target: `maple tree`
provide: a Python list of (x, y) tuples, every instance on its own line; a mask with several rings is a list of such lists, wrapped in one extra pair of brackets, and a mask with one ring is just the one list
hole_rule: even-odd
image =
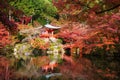
[[(115, 49), (115, 44), (119, 44), (120, 36), (119, 38), (120, 30), (120, 26), (119, 28), (120, 22), (120, 7), (119, 9), (120, 3), (119, 5), (120, 1), (118, 0), (110, 0), (112, 1), (104, 0), (92, 0), (94, 1), (88, 0), (73, 0), (75, 1), (69, 0), (63, 0), (65, 1), (57, 0), (58, 1), (53, 0), (54, 5), (57, 7), (60, 14), (61, 18), (59, 21), (61, 20), (63, 24), (62, 23), (62, 28), (59, 34), (58, 33), (58, 37), (63, 39), (63, 40), (68, 43), (65, 44), (65, 48), (79, 48), (80, 50), (80, 54), (87, 53), (87, 54), (94, 50), (98, 47), (99, 48), (105, 48), (106, 50), (110, 50)], [(105, 46), (107, 47), (104, 47)]]
[(0, 25), (0, 48), (2, 48), (8, 44), (10, 43), (10, 35), (8, 31), (1, 22)]
[(0, 38), (1, 36), (0, 43), (0, 48), (2, 48), (6, 46), (6, 45), (10, 43), (10, 34), (13, 33), (17, 33), (15, 32), (19, 29), (17, 29), (17, 24), (12, 20), (10, 20), (9, 12), (11, 11), (15, 14), (16, 12), (17, 15), (21, 13), (19, 13), (20, 11), (21, 10), (16, 10), (16, 9), (9, 5), (9, 0), (3, 1), (5, 0), (0, 0), (1, 4), (0, 2)]
[(10, 13), (11, 15), (10, 11), (11, 12), (15, 15), (13, 16), (19, 15), (23, 12), (19, 10), (17, 10), (12, 6), (9, 4), (9, 0), (3, 1), (4, 0), (0, 0), (1, 4), (0, 2), (0, 20), (2, 23), (3, 24), (7, 27), (7, 29), (11, 30), (9, 31), (14, 31), (14, 33), (17, 29), (17, 26), (13, 20), (10, 20)]

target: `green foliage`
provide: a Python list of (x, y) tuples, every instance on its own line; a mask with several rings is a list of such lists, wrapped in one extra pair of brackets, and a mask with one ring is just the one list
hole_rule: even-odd
[(26, 37), (24, 35), (20, 35), (18, 32), (17, 39), (21, 41)]
[(25, 14), (26, 15), (32, 15), (34, 20), (39, 20), (37, 21), (43, 22), (41, 20), (45, 21), (43, 20), (46, 19), (52, 20), (54, 16), (55, 16), (57, 11), (56, 7), (54, 7), (51, 0), (18, 0), (16, 1), (11, 1), (10, 4), (18, 9), (22, 10)]
[(13, 50), (13, 46), (9, 45), (5, 46), (4, 48), (0, 49), (0, 53), (1, 53), (7, 57), (12, 57), (13, 55), (12, 56)]
[(31, 54), (32, 54), (32, 50), (33, 50), (30, 44), (24, 43), (20, 43), (22, 44), (16, 44), (14, 50), (14, 56), (18, 59), (24, 59), (24, 60), (28, 59)]

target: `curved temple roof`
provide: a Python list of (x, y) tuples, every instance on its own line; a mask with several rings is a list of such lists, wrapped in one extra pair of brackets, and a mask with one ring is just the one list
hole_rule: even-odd
[(62, 27), (51, 26), (53, 25), (47, 24), (46, 23), (45, 27), (53, 29), (58, 29)]

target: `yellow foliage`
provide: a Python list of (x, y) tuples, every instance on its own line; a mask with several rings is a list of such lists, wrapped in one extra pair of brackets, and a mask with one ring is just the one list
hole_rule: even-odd
[(23, 24), (16, 24), (18, 25), (18, 29), (21, 30), (33, 28), (34, 27)]

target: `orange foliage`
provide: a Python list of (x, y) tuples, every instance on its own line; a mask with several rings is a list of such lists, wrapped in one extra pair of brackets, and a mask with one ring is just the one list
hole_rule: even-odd
[(49, 47), (49, 43), (44, 41), (43, 39), (37, 38), (36, 39), (32, 39), (30, 42), (32, 46), (32, 47), (42, 49), (47, 49)]
[(29, 29), (33, 27), (32, 26), (24, 25), (26, 24), (21, 24), (17, 23), (18, 26), (17, 26), (19, 30)]
[[(75, 47), (80, 48), (80, 53), (90, 53), (93, 49), (97, 47), (102, 48), (106, 45), (106, 46), (113, 45), (114, 47), (114, 44), (119, 44), (119, 38), (120, 40), (119, 35), (120, 37), (119, 33), (120, 27), (119, 29), (120, 22), (119, 24), (120, 19), (120, 15), (118, 13), (110, 15), (98, 16), (94, 13), (91, 13), (87, 20), (87, 24), (76, 22), (71, 22), (69, 21), (63, 25), (61, 31), (60, 29), (60, 33), (57, 34), (58, 37), (63, 39), (66, 43), (64, 47), (68, 47), (71, 48)], [(110, 49), (108, 46), (106, 50), (109, 50)]]
[[(67, 48), (67, 47), (71, 48), (75, 47), (80, 49), (80, 53), (90, 53), (93, 49), (97, 47), (102, 48), (104, 47), (102, 46), (106, 46), (113, 45), (114, 47), (114, 44), (119, 44), (120, 34), (120, 26), (119, 28), (120, 22), (120, 7), (119, 9), (120, 3), (119, 5), (120, 0), (105, 0), (103, 1), (104, 5), (101, 4), (100, 1), (92, 0), (94, 1), (88, 0), (73, 0), (75, 1), (69, 0), (62, 0), (64, 1), (58, 0), (53, 0), (53, 4), (58, 8), (59, 14), (61, 18), (59, 21), (60, 21), (65, 24), (61, 25), (61, 27), (62, 27), (59, 34), (57, 34), (58, 37), (63, 39), (66, 43), (64, 47)], [(111, 48), (107, 47), (106, 50), (108, 50)], [(61, 21), (62, 19), (66, 20), (67, 21)], [(102, 13), (104, 14), (100, 15), (98, 15)], [(104, 7), (105, 9), (102, 8)], [(70, 45), (72, 44), (73, 46)], [(112, 13), (109, 13), (110, 12)]]
[(7, 45), (8, 44), (10, 44), (10, 34), (3, 24), (1, 22), (0, 25), (0, 48), (1, 48)]

